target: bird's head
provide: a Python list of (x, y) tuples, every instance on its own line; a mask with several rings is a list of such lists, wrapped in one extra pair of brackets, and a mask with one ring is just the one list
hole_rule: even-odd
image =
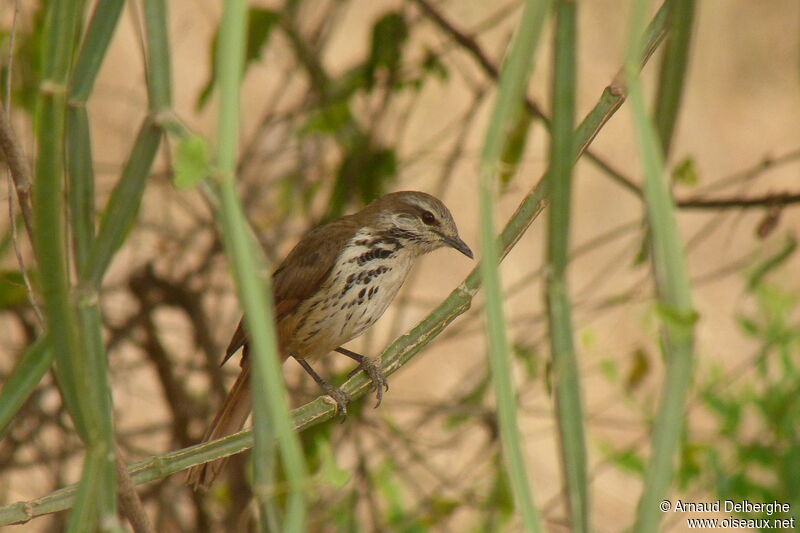
[(445, 246), (452, 247), (472, 259), (474, 255), (467, 245), (459, 236), (456, 225), (450, 212), (440, 200), (426, 193), (414, 191), (403, 191), (388, 194), (374, 201), (361, 212), (369, 218), (379, 231), (399, 240), (403, 245), (408, 247), (418, 256)]

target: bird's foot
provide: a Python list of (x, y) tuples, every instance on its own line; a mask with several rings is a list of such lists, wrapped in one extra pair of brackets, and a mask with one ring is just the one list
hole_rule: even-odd
[(342, 417), (342, 422), (347, 417), (347, 406), (350, 401), (350, 396), (343, 390), (329, 383), (323, 381), (320, 386), (327, 396), (331, 398), (337, 407), (337, 411)]
[(372, 382), (373, 388), (376, 394), (377, 402), (374, 407), (376, 408), (381, 404), (384, 391), (388, 391), (389, 387), (387, 379), (382, 370), (379, 360), (364, 356), (358, 359), (359, 366), (348, 374), (348, 379), (357, 373), (362, 369)]
[(326, 381), (310, 366), (308, 362), (303, 359), (295, 357), (298, 362), (314, 380), (320, 387), (333, 401), (337, 408), (337, 412), (342, 415), (342, 423), (347, 415), (347, 405), (350, 401), (350, 396), (338, 387), (332, 385)]

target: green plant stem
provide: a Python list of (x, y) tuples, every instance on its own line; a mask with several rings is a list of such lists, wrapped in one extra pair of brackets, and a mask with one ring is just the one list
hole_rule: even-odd
[(74, 316), (70, 307), (69, 283), (64, 236), (64, 208), (62, 184), (65, 94), (65, 85), (69, 64), (69, 55), (64, 55), (60, 47), (69, 48), (74, 39), (74, 29), (80, 14), (68, 7), (55, 3), (48, 11), (47, 49), (50, 53), (50, 59), (45, 65), (46, 80), (43, 84), (37, 108), (35, 129), (38, 148), (33, 193), (34, 228), (34, 243), (41, 276), (41, 287), (51, 341), (56, 348), (56, 369), (64, 400), (82, 438), (86, 439), (89, 433), (88, 424), (78, 391), (82, 389), (74, 354), (79, 351), (79, 341)]
[(558, 0), (556, 4), (556, 24), (554, 53), (553, 116), (551, 130), (550, 169), (551, 203), (549, 211), (546, 296), (555, 384), (555, 403), (571, 521), (570, 530), (581, 532), (589, 530), (589, 504), (586, 469), (586, 451), (580, 374), (574, 346), (571, 310), (566, 272), (568, 264), (573, 156), (576, 82), (576, 3), (572, 0)]
[(144, 0), (144, 13), (148, 56), (147, 71), (150, 109), (157, 114), (169, 110), (171, 106), (171, 64), (169, 55), (168, 24), (168, 17), (165, 0)]
[(231, 258), (239, 296), (245, 312), (245, 319), (251, 347), (250, 353), (253, 373), (250, 382), (253, 392), (254, 406), (253, 411), (255, 444), (253, 489), (261, 515), (262, 530), (266, 531), (274, 482), (274, 468), (272, 458), (275, 452), (274, 440), (278, 442), (289, 486), (289, 491), (283, 531), (300, 533), (305, 530), (306, 514), (304, 495), (307, 471), (298, 437), (293, 428), (284, 384), (281, 375), (271, 298), (269, 279), (263, 279), (258, 273), (266, 271), (263, 259), (257, 255), (258, 246), (252, 238), (236, 194), (234, 178), (238, 145), (239, 88), (245, 52), (246, 6), (244, 0), (233, 0), (226, 2), (220, 29), (217, 67), (220, 95), (217, 162), (220, 203), (219, 215), (226, 251)]
[(124, 4), (123, 0), (109, 0), (96, 4), (70, 79), (68, 94), (67, 131), (66, 141), (67, 145), (68, 195), (75, 265), (77, 272), (82, 272), (86, 269), (95, 233), (94, 174), (88, 113), (86, 109), (86, 103), (92, 89)]
[[(112, 0), (96, 4), (72, 73), (68, 93), (67, 130), (67, 159), (68, 197), (75, 268), (81, 277), (87, 270), (95, 237), (94, 171), (89, 122), (86, 104), (120, 15), (123, 4), (122, 0)], [(98, 290), (101, 278), (97, 277), (95, 286), (81, 284), (73, 297), (82, 343), (82, 356), (91, 386), (85, 392), (89, 402), (94, 406), (97, 429), (94, 440), (88, 448), (84, 476), (90, 480), (94, 478), (99, 490), (79, 491), (78, 501), (84, 503), (69, 518), (69, 527), (74, 530), (84, 530), (96, 514), (105, 528), (110, 530), (115, 524), (119, 527), (115, 514), (117, 500), (116, 491), (116, 449), (113, 429), (111, 396), (108, 386), (107, 358), (102, 336), (102, 322), (98, 299)]]
[(85, 103), (91, 92), (103, 60), (106, 55), (111, 38), (116, 27), (124, 4), (124, 0), (105, 0), (96, 4), (88, 26), (70, 79), (69, 96), (70, 102), (79, 101)]
[(501, 71), (496, 102), (487, 133), (481, 160), (479, 188), (480, 233), (483, 259), (480, 270), (486, 294), (485, 314), (489, 340), (489, 360), (493, 378), (504, 459), (516, 506), (525, 529), (533, 532), (541, 530), (540, 518), (534, 503), (523, 454), (516, 410), (516, 396), (513, 381), (506, 327), (502, 304), (502, 295), (497, 264), (499, 253), (493, 222), (493, 204), (499, 168), (507, 132), (524, 111), (523, 105), (525, 92), (533, 67), (533, 58), (550, 2), (530, 0), (526, 4), (508, 58)]
[(669, 153), (682, 97), (688, 63), (695, 7), (695, 0), (668, 0), (665, 4), (668, 8), (669, 31), (666, 41), (660, 67), (660, 72), (653, 119), (660, 142), (663, 156), (667, 158)]
[(83, 272), (87, 267), (95, 234), (94, 217), (95, 213), (94, 192), (94, 174), (88, 114), (85, 107), (70, 105), (67, 112), (67, 136), (65, 141), (67, 146), (67, 171), (70, 224), (72, 232), (73, 257), (77, 272)]
[[(83, 281), (96, 287), (100, 285), (113, 256), (122, 245), (135, 220), (154, 159), (160, 144), (165, 124), (170, 123), (166, 114), (171, 104), (171, 74), (167, 25), (168, 16), (164, 0), (145, 0), (144, 4), (147, 45), (147, 70), (150, 114), (143, 122), (119, 181), (115, 187), (101, 217), (98, 234), (81, 277)], [(96, 30), (97, 36), (92, 39), (96, 46), (107, 46), (111, 30), (108, 26), (113, 18), (119, 16), (119, 6), (109, 1), (109, 5), (103, 6), (105, 19), (97, 23)], [(83, 73), (86, 78), (94, 79), (99, 65), (94, 52), (87, 52), (90, 58), (78, 64), (86, 69)], [(94, 83), (87, 81), (75, 85), (75, 98), (80, 102)], [(89, 29), (95, 29), (94, 23)], [(97, 9), (102, 9), (99, 3)]]
[(685, 401), (692, 377), (695, 312), (693, 308), (686, 260), (676, 222), (674, 202), (664, 178), (662, 151), (655, 128), (647, 114), (642, 85), (639, 78), (638, 61), (643, 40), (641, 36), (647, 9), (647, 0), (636, 0), (634, 7), (631, 28), (631, 38), (625, 71), (629, 87), (631, 106), (642, 158), (645, 181), (644, 193), (652, 244), (652, 259), (660, 312), (666, 373), (661, 392), (661, 400), (653, 427), (651, 455), (646, 469), (643, 493), (639, 502), (634, 530), (638, 532), (655, 532), (664, 513), (657, 507), (665, 495), (673, 475), (674, 463), (683, 426)]
[[(627, 96), (627, 88), (624, 76), (622, 76), (625, 66), (623, 66), (623, 70), (615, 78), (609, 86), (605, 88), (599, 101), (584, 119), (578, 127), (575, 136), (577, 146), (575, 151), (579, 154), (585, 153), (604, 123), (608, 121), (624, 102)], [(639, 60), (640, 68), (644, 66), (664, 39), (667, 30), (669, 9), (666, 2), (658, 10), (648, 25), (643, 36), (643, 46), (640, 51)], [(627, 187), (636, 193), (641, 194), (640, 188), (631, 182)]]
[(88, 258), (86, 269), (82, 272), (83, 282), (98, 288), (102, 282), (103, 277), (114, 255), (122, 245), (135, 221), (150, 171), (162, 138), (162, 128), (148, 116), (142, 125), (120, 178), (113, 190), (102, 215), (97, 235)]
[(27, 348), (0, 391), (0, 441), (4, 438), (14, 417), (50, 367), (53, 361), (53, 352), (46, 338), (41, 338)]
[[(83, 398), (104, 396), (98, 383), (97, 393), (87, 394), (88, 382), (75, 383), (78, 362), (104, 364), (105, 357), (90, 356), (91, 350), (82, 348), (81, 330), (95, 337), (99, 323), (78, 325), (78, 316), (90, 317), (77, 310), (69, 300), (79, 302), (82, 308), (97, 304), (97, 289), (114, 252), (121, 246), (135, 216), (161, 133), (150, 118), (146, 120), (103, 218), (102, 238), (94, 241), (94, 184), (88, 122), (85, 105), (119, 16), (122, 0), (108, 0), (97, 3), (73, 71), (69, 76), (70, 88), (65, 88), (69, 65), (51, 66), (52, 61), (68, 62), (75, 37), (82, 2), (61, 2), (47, 18), (58, 21), (53, 35), (48, 35), (48, 72), (37, 112), (37, 136), (39, 147), (34, 194), (39, 219), (34, 225), (49, 229), (40, 233), (35, 247), (40, 263), (48, 265), (48, 291), (58, 291), (61, 310), (70, 319), (57, 321), (53, 328), (59, 330), (61, 339), (52, 343), (60, 349), (44, 352), (45, 356), (56, 359), (56, 372), (64, 400), (80, 434), (86, 437), (90, 432), (79, 404), (87, 402)], [(63, 155), (67, 156), (69, 209), (76, 268), (81, 274), (82, 282), (76, 294), (70, 296), (70, 284), (66, 266), (57, 267), (66, 254), (64, 234), (62, 193), (58, 192)], [(3, 388), (0, 399), (13, 398), (3, 416), (13, 416), (36, 385), (30, 382), (34, 375), (43, 375), (44, 360), (36, 361), (35, 372), (29, 364), (19, 366), (20, 377), (12, 375)], [(149, 46), (159, 58), (156, 62), (168, 74), (168, 49), (164, 46)], [(99, 376), (103, 369), (86, 367), (87, 375)], [(160, 28), (149, 34), (165, 31), (163, 16), (158, 22)], [(64, 116), (65, 93), (69, 95), (66, 122)], [(98, 423), (106, 417), (93, 415), (90, 420)], [(67, 148), (65, 155), (62, 145), (65, 128)]]
[(49, 7), (47, 16), (44, 79), (37, 111), (36, 134), (39, 151), (36, 163), (36, 179), (34, 193), (35, 244), (42, 283), (49, 337), (55, 354), (57, 375), (63, 396), (87, 449), (76, 505), (68, 520), (67, 531), (94, 530), (100, 522), (113, 522), (116, 513), (115, 474), (111, 430), (111, 415), (103, 361), (98, 365), (93, 338), (82, 336), (81, 320), (74, 304), (74, 296), (71, 291), (67, 262), (63, 179), (67, 82), (82, 12), (82, 2), (53, 2)]

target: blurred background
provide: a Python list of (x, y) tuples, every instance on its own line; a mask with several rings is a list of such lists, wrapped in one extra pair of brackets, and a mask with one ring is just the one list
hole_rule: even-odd
[[(698, 2), (688, 74), (668, 166), (698, 314), (695, 368), (672, 496), (690, 501), (741, 500), (790, 502), (800, 514), (800, 259), (795, 248), (800, 215), (800, 5), (794, 0), (753, 1)], [(448, 204), (467, 244), (478, 249), (478, 164), (496, 86), (492, 70), (500, 64), (522, 9), (520, 2), (339, 0), (251, 2), (247, 65), (244, 81), (238, 185), (248, 216), (270, 261), (278, 262), (305, 231), (389, 191), (411, 189), (432, 193)], [(471, 308), (390, 380), (392, 388), (376, 411), (370, 397), (356, 402), (345, 424), (328, 421), (300, 434), (313, 475), (311, 531), (516, 531), (521, 527), (502, 468), (479, 293)], [(167, 142), (150, 177), (135, 228), (105, 278), (101, 299), (114, 405), (115, 431), (127, 463), (196, 444), (238, 370), (237, 360), (218, 366), (241, 314), (211, 208), (198, 189), (178, 190), (172, 183), (172, 155)], [(643, 202), (637, 192), (643, 181), (631, 116), (625, 104), (595, 138), (591, 150), (604, 167), (584, 157), (576, 164), (569, 277), (586, 413), (592, 521), (597, 531), (620, 531), (633, 522), (663, 370)], [(569, 531), (551, 387), (541, 271), (545, 248), (545, 221), (539, 216), (501, 266), (525, 451), (536, 501), (548, 531)], [(0, 504), (33, 500), (79, 479), (83, 451), (50, 375), (46, 376), (0, 443)], [(147, 110), (140, 1), (127, 4), (89, 103), (99, 206), (105, 204)], [(222, 3), (175, 0), (168, 3), (175, 114), (192, 130), (213, 139), (217, 102), (212, 55)], [(139, 488), (157, 531), (244, 531), (253, 526), (246, 453), (235, 460), (207, 496), (191, 493), (178, 474)], [(578, 119), (589, 111), (623, 65), (629, 30), (629, 0), (579, 2)], [(444, 249), (422, 259), (383, 319), (348, 347), (373, 356), (424, 317), (464, 279), (475, 263)], [(0, 383), (35, 336), (37, 326), (21, 281), (8, 216), (8, 190), (0, 192)], [(13, 123), (28, 155), (34, 154), (31, 117), (38, 76), (42, 2), (19, 2), (11, 83)], [(519, 124), (519, 165), (503, 184), (496, 222), (499, 228), (545, 172), (549, 135), (540, 120)], [(546, 27), (527, 96), (549, 114), (553, 27)], [(290, 360), (282, 369), (295, 407), (319, 395), (315, 384)], [(345, 357), (333, 356), (317, 363), (319, 372), (340, 384), (353, 365)], [(8, 54), (15, 2), (1, 2), (4, 80), (8, 77)], [(16, 527), (13, 531), (62, 531), (67, 515), (59, 512)], [(663, 531), (683, 531), (686, 515), (671, 512), (663, 520)], [(649, 95), (658, 71), (658, 51), (642, 74)], [(33, 260), (26, 241), (20, 239), (22, 257)]]

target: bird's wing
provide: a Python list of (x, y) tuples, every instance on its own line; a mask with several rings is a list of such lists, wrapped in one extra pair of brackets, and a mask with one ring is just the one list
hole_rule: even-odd
[[(341, 250), (359, 228), (353, 216), (346, 216), (309, 231), (294, 247), (272, 275), (272, 283), (275, 318), (277, 323), (292, 313), (306, 299), (316, 292), (331, 272)], [(247, 334), (242, 318), (228, 346), (223, 363), (229, 359), (239, 348), (247, 344)]]

